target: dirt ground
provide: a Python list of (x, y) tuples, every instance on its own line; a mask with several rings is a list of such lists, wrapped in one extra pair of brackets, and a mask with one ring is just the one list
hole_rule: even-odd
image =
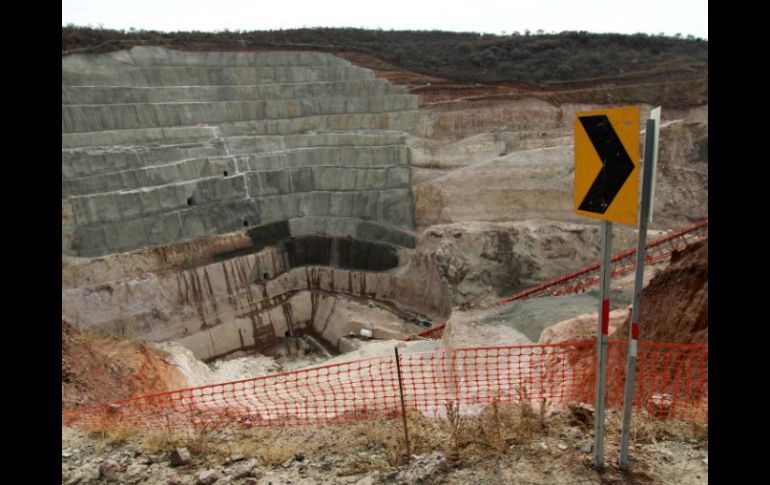
[[(407, 463), (401, 419), (392, 417), (340, 425), (232, 430), (165, 430), (85, 432), (62, 428), (62, 485), (109, 483), (270, 485), (285, 484), (491, 484), (660, 484), (697, 485), (708, 483), (708, 425), (650, 420), (642, 415), (634, 417), (630, 469), (622, 472), (618, 467), (620, 416), (616, 408), (607, 411), (607, 435), (605, 443), (605, 468), (597, 469), (593, 464), (593, 437), (592, 416), (567, 408), (557, 410), (505, 404), (488, 406), (480, 416), (465, 416), (447, 409), (446, 418), (430, 418), (413, 413), (408, 416), (411, 458)], [(77, 364), (91, 362), (89, 388), (80, 397), (97, 400), (114, 379), (125, 378), (126, 363), (114, 358), (117, 352), (135, 344), (111, 339), (85, 339), (65, 325), (63, 329), (63, 387), (79, 386)], [(675, 286), (694, 295), (684, 300), (697, 303), (707, 296), (707, 267), (707, 245), (699, 245), (679, 254), (666, 270), (656, 272), (644, 294), (667, 298), (667, 287)], [(178, 367), (177, 361), (133, 348), (127, 355), (142, 356), (154, 365), (131, 366), (147, 370), (142, 379), (127, 379), (131, 390), (157, 379), (167, 366)], [(688, 305), (684, 314), (692, 316), (678, 328), (683, 334), (700, 335), (699, 305)], [(253, 372), (243, 366), (238, 358), (207, 371), (212, 373)], [(190, 462), (177, 466), (171, 465), (171, 452), (180, 446), (190, 451)], [(493, 305), (464, 312), (483, 318)], [(262, 365), (260, 373), (271, 370)]]
[(168, 361), (169, 356), (163, 352), (140, 341), (110, 337), (83, 334), (67, 321), (62, 319), (62, 409), (125, 399), (133, 396), (149, 394), (187, 387), (187, 381), (179, 369)]
[[(536, 409), (510, 405), (488, 406), (480, 416), (461, 416), (449, 413), (449, 419), (435, 419), (409, 414), (408, 421), (412, 456), (407, 464), (401, 418), (386, 418), (340, 425), (207, 431), (84, 432), (62, 429), (62, 483), (68, 485), (105, 483), (99, 475), (115, 474), (111, 483), (185, 484), (209, 483), (222, 484), (296, 484), (467, 484), (663, 484), (696, 485), (708, 483), (708, 444), (706, 426), (635, 419), (629, 472), (617, 468), (620, 416), (616, 410), (608, 411), (604, 469), (596, 469), (592, 463), (593, 430), (581, 414), (567, 410), (543, 413)], [(177, 447), (185, 447), (192, 455), (189, 463), (173, 467), (169, 454)], [(212, 482), (206, 481), (207, 475), (218, 478)]]
[[(692, 245), (684, 250), (673, 254), (670, 265), (651, 280), (642, 295), (640, 310), (640, 335), (643, 340), (661, 343), (708, 344), (708, 240)], [(627, 319), (609, 339), (614, 340), (627, 340), (630, 328), (630, 319)]]

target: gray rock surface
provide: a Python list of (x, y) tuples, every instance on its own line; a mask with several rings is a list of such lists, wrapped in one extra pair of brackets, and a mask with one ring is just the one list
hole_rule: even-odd
[(187, 448), (181, 447), (183, 448), (177, 448), (172, 452), (170, 456), (170, 460), (171, 464), (175, 466), (184, 465), (190, 462), (191, 458), (191, 455)]
[(99, 478), (103, 480), (115, 480), (120, 467), (114, 460), (106, 460), (100, 464), (98, 469), (99, 471)]
[[(62, 58), (62, 144), (63, 254), (93, 256), (196, 239), (206, 235), (232, 232), (284, 220), (307, 232), (375, 238), (384, 231), (389, 243), (400, 244), (410, 241), (384, 227), (412, 230), (414, 219), (406, 133), (416, 125), (417, 97), (374, 77), (373, 73), (329, 54), (292, 52), (248, 53), (209, 53), (177, 52), (159, 48), (136, 47), (128, 51), (94, 55), (73, 55)], [(375, 232), (358, 226), (374, 223), (383, 227)], [(311, 217), (314, 224), (293, 223)], [(346, 218), (348, 227), (341, 226), (337, 218)]]
[(220, 472), (216, 470), (204, 470), (199, 473), (197, 483), (199, 485), (210, 485), (218, 481), (222, 476)]

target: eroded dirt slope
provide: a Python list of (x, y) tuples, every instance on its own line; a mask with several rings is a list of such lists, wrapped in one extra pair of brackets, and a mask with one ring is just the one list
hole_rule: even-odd
[[(642, 294), (640, 313), (640, 340), (661, 343), (708, 344), (708, 240), (691, 246), (680, 252), (675, 252), (672, 256), (671, 264), (651, 281)], [(630, 315), (616, 332), (610, 336), (611, 340), (627, 340), (630, 323)]]
[(187, 381), (177, 367), (168, 362), (162, 352), (138, 341), (105, 337), (90, 337), (80, 332), (66, 320), (62, 320), (62, 408), (68, 408), (125, 399), (134, 396), (187, 387)]

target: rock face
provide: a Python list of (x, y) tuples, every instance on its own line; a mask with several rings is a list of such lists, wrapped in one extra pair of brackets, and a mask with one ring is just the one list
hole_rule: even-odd
[(171, 51), (163, 48), (135, 47), (130, 50), (97, 55), (73, 55), (62, 58), (62, 175), (64, 254), (92, 256), (172, 243), (282, 221), (288, 222), (292, 236), (318, 233), (399, 243), (414, 225), (408, 150), (404, 132), (413, 128), (417, 120), (417, 97), (374, 77), (373, 73), (329, 54), (292, 52), (247, 53)]
[[(672, 262), (666, 269), (652, 279), (641, 295), (639, 340), (662, 343), (703, 344), (708, 343), (708, 240), (693, 245), (682, 251), (672, 255)], [(630, 316), (623, 323), (614, 334), (609, 335), (611, 340), (627, 340), (630, 327)]]
[(574, 158), (571, 147), (556, 147), (514, 153), (464, 167), (415, 186), (416, 222), (422, 226), (463, 221), (504, 221), (537, 218), (577, 220), (576, 216), (571, 216), (573, 202), (570, 191), (572, 182), (570, 161)]
[(688, 120), (679, 120), (662, 126), (660, 133), (658, 172), (655, 199), (655, 216), (662, 219), (671, 226), (682, 226), (707, 216), (708, 200), (708, 121)]
[[(576, 342), (595, 341), (597, 334), (597, 323), (598, 313), (584, 314), (549, 327), (543, 330), (538, 343), (541, 344), (558, 344)], [(624, 321), (628, 317), (630, 309), (612, 310), (609, 315), (609, 333), (614, 332)]]
[(522, 333), (515, 329), (503, 325), (484, 323), (481, 315), (475, 315), (473, 311), (466, 312), (454, 311), (444, 331), (441, 341), (441, 348), (464, 348), (509, 346), (530, 345), (534, 343)]
[[(600, 245), (598, 226), (585, 224), (572, 224), (529, 220), (523, 221), (493, 223), (485, 222), (470, 222), (435, 225), (422, 232), (415, 252), (433, 260), (438, 272), (450, 291), (452, 302), (458, 304), (486, 295), (490, 292), (505, 292), (539, 283), (597, 261)], [(618, 251), (633, 246), (635, 236), (632, 231), (621, 228), (615, 231), (613, 246)]]
[[(585, 219), (573, 212), (573, 186), (574, 155), (573, 125), (576, 112), (606, 108), (599, 105), (564, 104), (557, 105), (530, 98), (480, 103), (456, 103), (422, 110), (417, 135), (408, 139), (412, 152), (416, 224), (421, 227), (464, 221), (506, 221), (539, 218), (582, 223)], [(707, 105), (688, 110), (664, 109), (656, 189), (654, 228), (677, 229), (707, 216), (708, 173), (708, 126)], [(643, 104), (640, 108), (642, 121), (647, 118), (650, 107)]]
[[(194, 352), (197, 358), (210, 359), (238, 350), (269, 347), (286, 334), (310, 328), (324, 335), (332, 314), (340, 319), (342, 307), (357, 308), (353, 313), (367, 316), (368, 322), (399, 322), (417, 314), (436, 320), (449, 314), (445, 286), (431, 262), (424, 255), (411, 255), (407, 264), (394, 272), (369, 272), (320, 267), (285, 268), (273, 246), (260, 252), (192, 268), (151, 272), (134, 276), (130, 270), (126, 276), (113, 280), (99, 281), (99, 272), (93, 270), (94, 283), (65, 289), (62, 293), (62, 313), (81, 327), (99, 332), (157, 341), (177, 340)], [(333, 326), (341, 331), (359, 330), (337, 320)], [(351, 301), (336, 309), (339, 294)], [(377, 302), (376, 309), (368, 306), (370, 300)]]
[[(444, 322), (453, 305), (509, 293), (598, 261), (598, 226), (572, 214), (572, 127), (575, 112), (599, 108), (588, 104), (548, 102), (542, 95), (418, 105), (418, 97), (334, 55), (305, 52), (182, 52), (153, 47), (136, 47), (130, 50), (96, 55), (72, 55), (62, 58), (62, 315), (81, 329), (162, 342), (178, 341), (201, 359), (214, 359), (241, 350), (263, 350), (306, 330), (339, 349), (348, 344), (339, 337), (348, 331), (373, 330), (376, 338), (398, 338), (415, 318)], [(665, 227), (705, 216), (707, 185), (707, 106), (665, 111), (658, 188), (655, 223)], [(613, 249), (621, 250), (634, 245), (633, 230), (617, 228)]]

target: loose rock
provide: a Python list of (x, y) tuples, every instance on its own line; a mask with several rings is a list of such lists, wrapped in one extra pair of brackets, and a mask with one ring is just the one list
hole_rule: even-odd
[(661, 459), (666, 462), (669, 463), (673, 463), (674, 461), (674, 457), (672, 453), (668, 452), (662, 452), (661, 455)]
[(99, 478), (103, 480), (115, 480), (119, 469), (119, 465), (115, 461), (111, 460), (106, 460), (100, 464), (99, 469)]
[(64, 481), (64, 485), (74, 485), (80, 483), (84, 478), (84, 474), (82, 473), (76, 473), (65, 482)]
[(580, 438), (582, 436), (582, 432), (576, 427), (572, 426), (567, 426), (562, 433), (563, 436), (567, 438), (576, 439)]
[(419, 457), (416, 455), (409, 465), (401, 470), (398, 474), (395, 480), (398, 483), (423, 483), (432, 477), (438, 474), (447, 467), (446, 457), (442, 453), (434, 451), (430, 455)]
[(244, 465), (239, 465), (233, 468), (232, 473), (233, 478), (236, 479), (248, 477), (253, 476), (252, 469), (249, 465), (243, 464)]
[(245, 460), (246, 459), (245, 455), (239, 453), (231, 456), (230, 456), (228, 460), (224, 462), (226, 464), (230, 464)]
[(221, 476), (220, 472), (216, 470), (204, 470), (198, 474), (198, 485), (210, 485), (216, 482)]
[(186, 448), (182, 447), (183, 448), (177, 448), (173, 450), (170, 457), (170, 461), (173, 466), (178, 466), (186, 464), (191, 461), (191, 457), (190, 453)]
[(147, 470), (147, 467), (148, 466), (136, 463), (128, 466), (126, 470), (126, 477), (128, 480), (135, 481), (139, 479), (143, 478)]

